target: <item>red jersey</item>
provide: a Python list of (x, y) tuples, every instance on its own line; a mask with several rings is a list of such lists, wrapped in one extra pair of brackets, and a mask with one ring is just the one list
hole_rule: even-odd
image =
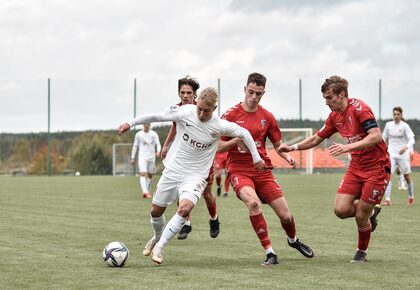
[[(367, 135), (361, 124), (368, 120), (375, 119), (375, 117), (369, 106), (359, 99), (349, 98), (347, 107), (345, 108), (344, 112), (339, 112), (335, 111), (331, 112), (324, 125), (317, 133), (318, 136), (322, 138), (328, 138), (332, 135), (337, 132), (343, 137), (348, 144), (364, 139)], [(382, 140), (379, 144), (360, 150), (351, 151), (351, 165), (355, 166), (362, 169), (375, 165), (379, 162), (385, 162), (390, 159), (385, 142)]]
[[(266, 147), (266, 138), (268, 137), (273, 144), (281, 140), (281, 134), (280, 129), (273, 115), (261, 106), (258, 106), (257, 112), (247, 112), (243, 110), (240, 103), (226, 111), (222, 117), (222, 119), (233, 122), (248, 130), (252, 136), (256, 145), (258, 151), (265, 163), (266, 168), (273, 168), (271, 161), (267, 155)], [(226, 169), (231, 173), (239, 171), (258, 172), (254, 166), (251, 154), (247, 151), (240, 151), (238, 147), (233, 147), (228, 153)], [(225, 142), (231, 138), (223, 136), (221, 139)]]

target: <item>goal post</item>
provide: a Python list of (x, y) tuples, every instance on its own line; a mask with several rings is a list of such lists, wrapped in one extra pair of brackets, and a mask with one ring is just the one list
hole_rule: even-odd
[[(294, 172), (299, 173), (313, 174), (313, 149), (302, 151), (293, 151), (289, 153), (292, 157), (296, 158), (297, 164), (296, 168), (292, 170), (289, 164), (277, 154), (272, 146), (267, 146), (268, 154), (274, 165), (274, 170), (286, 171), (292, 173)], [(282, 138), (282, 143), (290, 145), (295, 144), (313, 135), (313, 128), (281, 128)]]

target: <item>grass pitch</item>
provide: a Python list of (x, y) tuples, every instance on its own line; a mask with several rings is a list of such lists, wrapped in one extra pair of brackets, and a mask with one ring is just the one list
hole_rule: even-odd
[[(149, 258), (141, 256), (141, 250), (152, 234), (149, 222), (149, 211), (151, 200), (141, 198), (136, 177), (0, 177), (0, 289), (215, 289), (219, 288), (234, 289), (358, 289), (420, 289), (420, 253), (417, 248), (420, 243), (420, 200), (412, 207), (407, 206), (406, 191), (393, 191), (393, 206), (384, 208), (379, 217), (379, 226), (372, 235), (367, 264), (349, 264), (357, 246), (357, 233), (354, 219), (340, 220), (333, 213), (334, 195), (343, 174), (325, 174), (311, 176), (295, 175), (279, 175), (278, 180), (283, 187), (290, 208), (295, 217), (298, 237), (313, 248), (316, 254), (315, 258), (307, 259), (295, 250), (287, 246), (285, 234), (271, 209), (267, 205), (263, 208), (273, 246), (280, 259), (280, 264), (270, 268), (264, 268), (259, 265), (265, 258), (264, 252), (250, 224), (246, 207), (230, 192), (229, 198), (217, 198), (217, 206), (221, 224), (221, 233), (215, 240), (209, 237), (208, 212), (202, 199), (192, 214), (193, 231), (185, 241), (173, 239), (165, 249), (164, 263), (157, 267)], [(126, 266), (122, 268), (109, 268), (102, 262), (102, 251), (105, 245), (114, 240), (122, 240), (130, 249), (130, 256)], [(176, 209), (173, 205), (166, 213), (166, 220), (170, 219)], [(414, 180), (416, 185), (420, 185), (420, 173), (415, 173)]]

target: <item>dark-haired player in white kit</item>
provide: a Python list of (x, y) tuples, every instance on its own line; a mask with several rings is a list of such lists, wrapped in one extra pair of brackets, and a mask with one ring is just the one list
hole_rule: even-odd
[[(264, 162), (260, 156), (249, 132), (236, 124), (221, 119), (214, 113), (217, 103), (217, 91), (212, 88), (207, 88), (201, 92), (196, 105), (172, 106), (164, 114), (157, 114), (140, 117), (119, 126), (117, 130), (119, 134), (126, 132), (134, 125), (160, 121), (174, 121), (177, 125), (177, 133), (174, 141), (164, 161), (165, 168), (159, 181), (153, 199), (151, 210), (151, 222), (154, 233), (153, 237), (148, 241), (143, 251), (143, 255), (152, 255), (152, 261), (158, 264), (163, 263), (163, 249), (168, 243), (181, 229), (190, 213), (200, 198), (207, 184), (206, 179), (213, 162), (221, 136), (241, 137), (252, 154), (253, 165), (260, 171), (264, 169)], [(175, 203), (179, 198), (179, 204), (177, 212), (165, 226), (164, 212), (169, 205)]]

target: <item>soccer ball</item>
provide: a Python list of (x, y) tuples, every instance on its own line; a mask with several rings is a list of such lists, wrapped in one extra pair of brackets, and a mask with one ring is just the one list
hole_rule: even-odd
[(111, 267), (120, 267), (124, 266), (127, 261), (129, 256), (129, 252), (127, 247), (126, 246), (123, 242), (115, 241), (114, 241), (105, 246), (104, 250), (103, 251), (103, 259), (105, 263), (106, 264)]

